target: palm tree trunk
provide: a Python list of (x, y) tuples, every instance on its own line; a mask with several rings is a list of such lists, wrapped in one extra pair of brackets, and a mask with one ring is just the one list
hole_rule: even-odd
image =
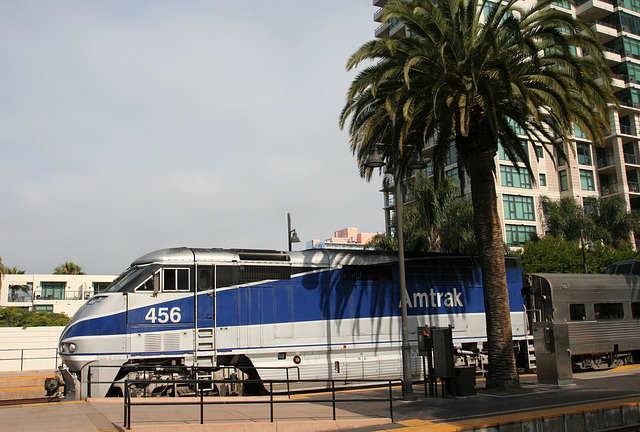
[(513, 346), (504, 251), (504, 243), (498, 214), (494, 175), (495, 171), (494, 165), (495, 149), (491, 148), (475, 154), (465, 165), (470, 178), (474, 216), (474, 230), (480, 258), (486, 319), (489, 361), (489, 372), (487, 376), (487, 387), (506, 388), (519, 386), (519, 379), (517, 373)]

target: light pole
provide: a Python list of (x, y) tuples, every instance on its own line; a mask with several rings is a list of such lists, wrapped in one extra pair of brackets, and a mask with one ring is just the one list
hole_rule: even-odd
[(586, 246), (588, 246), (587, 250), (589, 251), (587, 252), (595, 252), (595, 248), (586, 242), (584, 236), (584, 230), (580, 229), (580, 235), (582, 254), (584, 270), (584, 273), (587, 274), (588, 272), (586, 256), (585, 250)]
[(300, 241), (295, 229), (292, 229), (291, 225), (291, 217), (290, 213), (287, 213), (288, 231), (287, 238), (288, 236), (288, 251), (292, 251), (292, 243), (299, 243)]
[[(404, 400), (416, 400), (413, 394), (411, 366), (411, 355), (409, 338), (407, 300), (404, 248), (403, 227), (403, 197), (401, 181), (402, 181), (402, 166), (400, 158), (400, 151), (399, 146), (396, 140), (396, 131), (395, 116), (391, 116), (391, 121), (392, 161), (392, 172), (394, 184), (396, 222), (397, 226), (396, 234), (398, 239), (398, 258), (401, 312), (402, 340), (401, 348), (403, 371), (403, 396)], [(387, 165), (374, 147), (374, 153), (370, 155), (365, 162), (365, 166), (370, 168), (381, 167)], [(424, 168), (426, 165), (418, 155), (414, 155), (407, 166), (412, 169), (417, 169)]]

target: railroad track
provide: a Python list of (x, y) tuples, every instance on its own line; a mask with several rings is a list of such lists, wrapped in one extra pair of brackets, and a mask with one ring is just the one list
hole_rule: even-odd
[(61, 399), (56, 396), (51, 397), (43, 397), (29, 398), (7, 399), (0, 399), (0, 406), (23, 405), (34, 404), (55, 402), (59, 402)]

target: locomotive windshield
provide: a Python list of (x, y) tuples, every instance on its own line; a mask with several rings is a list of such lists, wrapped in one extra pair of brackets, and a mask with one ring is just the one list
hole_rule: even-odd
[(119, 276), (106, 288), (104, 292), (133, 292), (135, 288), (152, 275), (156, 270), (160, 268), (160, 265), (151, 265), (153, 266), (135, 267), (131, 267), (125, 271)]

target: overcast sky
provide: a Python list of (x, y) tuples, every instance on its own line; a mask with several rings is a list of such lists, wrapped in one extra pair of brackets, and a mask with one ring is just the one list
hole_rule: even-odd
[(139, 256), (156, 249), (174, 246), (287, 249), (287, 212), (291, 212), (293, 224), (303, 242), (293, 247), (301, 250), (310, 239), (326, 239), (344, 227), (358, 227), (362, 233), (384, 231), (380, 177), (368, 183), (359, 177), (346, 132), (339, 130), (338, 120), (353, 73), (345, 71), (346, 60), (360, 45), (374, 37), (372, 0), (187, 0), (20, 1), (0, 0), (0, 256), (6, 267), (15, 266), (30, 273), (51, 273), (56, 266), (72, 260), (90, 274), (118, 274)]

